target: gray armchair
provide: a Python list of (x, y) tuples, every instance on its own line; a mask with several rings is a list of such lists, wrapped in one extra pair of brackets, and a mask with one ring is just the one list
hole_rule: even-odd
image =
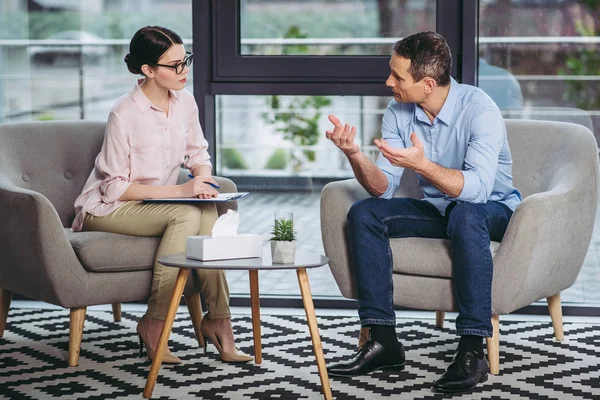
[(502, 114), (505, 119), (515, 119), (538, 120), (547, 121), (568, 122), (585, 126), (596, 136), (596, 140), (600, 145), (600, 139), (594, 129), (592, 119), (589, 113), (585, 110), (572, 107), (524, 107), (526, 108), (514, 109), (505, 109), (501, 110)]
[[(513, 179), (525, 199), (515, 211), (501, 244), (493, 241), (490, 245), (494, 259), (492, 303), (494, 335), (487, 342), (490, 371), (496, 375), (499, 370), (499, 315), (507, 314), (541, 299), (547, 299), (556, 339), (563, 340), (560, 293), (575, 282), (587, 252), (595, 220), (599, 172), (596, 140), (588, 128), (570, 123), (522, 120), (507, 120), (508, 139), (513, 157)], [(390, 239), (393, 258), (394, 305), (437, 312), (436, 324), (442, 327), (445, 311), (457, 311), (452, 286), (452, 265), (448, 240), (413, 238)], [(342, 294), (348, 298), (356, 298), (356, 288), (347, 239), (347, 213), (352, 204), (369, 196), (355, 179), (330, 183), (324, 187), (321, 197), (321, 227), (325, 253), (330, 261), (329, 265)], [(422, 198), (414, 173), (406, 169), (395, 197)]]
[[(70, 309), (69, 348), (68, 365), (77, 366), (87, 305), (113, 304), (114, 321), (120, 321), (120, 302), (146, 301), (149, 296), (154, 258), (160, 241), (160, 237), (139, 237), (100, 232), (72, 232), (70, 228), (74, 216), (73, 203), (85, 184), (103, 142), (105, 122), (71, 121), (67, 122), (41, 122), (0, 125), (0, 235), (0, 338), (4, 331), (11, 300), (14, 293)], [(200, 298), (194, 279), (189, 279), (184, 295), (200, 346), (204, 345), (200, 329), (202, 314)], [(224, 192), (236, 192), (236, 187), (231, 180), (216, 177), (218, 182)], [(228, 208), (237, 209), (237, 202), (217, 204), (219, 214), (226, 212)], [(180, 183), (187, 179), (187, 171), (180, 170)]]

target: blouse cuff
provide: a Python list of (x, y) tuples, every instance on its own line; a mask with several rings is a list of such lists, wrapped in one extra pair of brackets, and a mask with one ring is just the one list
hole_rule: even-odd
[(101, 198), (102, 202), (109, 204), (118, 201), (120, 197), (124, 194), (131, 184), (131, 182), (118, 178), (101, 186), (100, 190), (101, 190), (102, 197)]

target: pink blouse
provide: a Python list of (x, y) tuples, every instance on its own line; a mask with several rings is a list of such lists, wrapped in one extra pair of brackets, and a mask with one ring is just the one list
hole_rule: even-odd
[(190, 169), (200, 165), (211, 165), (207, 142), (204, 137), (198, 118), (198, 109), (192, 94), (185, 90), (177, 91), (170, 91), (169, 115), (154, 106), (139, 87), (140, 80), (129, 93), (118, 99), (109, 116), (102, 148), (95, 161), (95, 165), (81, 193), (75, 201), (76, 216), (72, 225), (72, 231), (81, 231), (86, 213), (96, 216), (106, 216), (126, 202), (118, 200), (132, 183), (150, 185), (171, 185), (176, 184), (181, 164)]

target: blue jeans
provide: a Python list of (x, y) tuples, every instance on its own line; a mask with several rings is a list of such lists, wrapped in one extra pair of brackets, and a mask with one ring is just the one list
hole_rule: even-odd
[(406, 198), (395, 198), (389, 199), (369, 198), (353, 204), (348, 214), (351, 249), (355, 268), (361, 325), (395, 325), (395, 315), (393, 307), (392, 257), (389, 238), (421, 237), (427, 238), (450, 239), (453, 263), (453, 280), (459, 311), (456, 321), (457, 334), (492, 337), (491, 314), (491, 292), (493, 269), (490, 240), (501, 242), (513, 211), (502, 203), (492, 201), (482, 204), (451, 202), (443, 216), (433, 205), (425, 201)]

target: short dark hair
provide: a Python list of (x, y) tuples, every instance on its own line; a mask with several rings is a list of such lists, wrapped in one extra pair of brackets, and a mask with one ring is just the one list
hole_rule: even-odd
[(159, 26), (147, 26), (138, 30), (134, 35), (130, 42), (129, 49), (129, 53), (125, 56), (124, 60), (130, 72), (134, 74), (143, 74), (141, 68), (145, 64), (156, 64), (165, 52), (174, 44), (183, 44), (181, 37), (173, 31), (167, 28)]
[(444, 37), (434, 32), (429, 31), (414, 34), (406, 37), (400, 40), (395, 44), (394, 49), (395, 53), (399, 56), (411, 60), (411, 65), (408, 71), (416, 82), (426, 77), (431, 77), (441, 86), (447, 86), (450, 82), (452, 63), (452, 56), (448, 45)]

